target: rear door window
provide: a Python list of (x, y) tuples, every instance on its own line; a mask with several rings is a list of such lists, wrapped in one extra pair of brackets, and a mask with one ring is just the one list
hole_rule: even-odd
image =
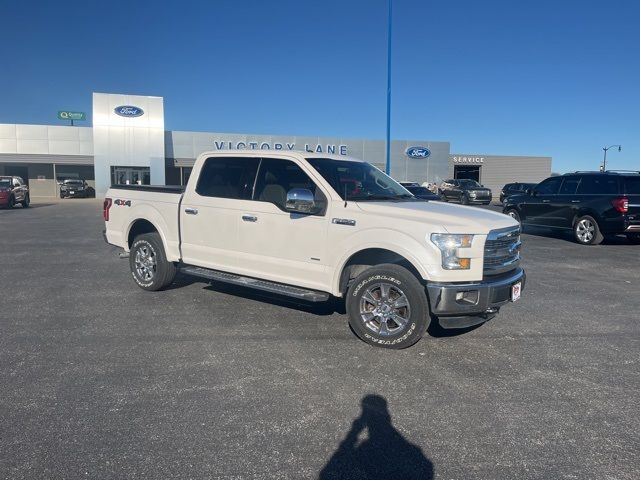
[(219, 158), (213, 157), (205, 160), (196, 188), (196, 192), (200, 195), (210, 197), (237, 199), (251, 199), (254, 182), (259, 162), (259, 158), (232, 157), (224, 158)]
[(543, 181), (537, 185), (535, 189), (539, 194), (544, 195), (553, 195), (557, 194), (560, 187), (562, 181), (562, 177), (552, 177)]
[(590, 195), (617, 194), (619, 189), (618, 186), (619, 177), (616, 176), (592, 174), (594, 175), (585, 175), (583, 176), (578, 189), (578, 194)]
[(576, 194), (580, 181), (580, 177), (563, 177), (563, 182), (560, 189), (559, 194), (564, 195), (572, 195)]
[(628, 195), (640, 195), (640, 176), (636, 177), (625, 177), (625, 193)]

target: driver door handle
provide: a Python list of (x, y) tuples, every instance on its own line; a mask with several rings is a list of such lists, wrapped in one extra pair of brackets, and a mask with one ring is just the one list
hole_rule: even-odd
[(253, 215), (249, 215), (245, 214), (246, 215), (242, 215), (242, 220), (246, 222), (256, 222), (258, 218), (257, 217)]
[(551, 201), (548, 199), (543, 199), (542, 202), (544, 203), (548, 203)]
[(582, 201), (580, 200), (571, 200), (571, 203), (579, 203)]
[(186, 214), (195, 215), (199, 214), (198, 213), (198, 210), (194, 208), (185, 208), (185, 210), (184, 210)]

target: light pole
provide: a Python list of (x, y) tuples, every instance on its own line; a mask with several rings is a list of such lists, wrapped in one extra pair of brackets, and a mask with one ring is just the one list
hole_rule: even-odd
[(607, 152), (610, 148), (617, 147), (619, 152), (621, 151), (621, 145), (610, 145), (612, 146), (604, 147), (603, 146), (604, 156), (602, 168), (602, 172), (606, 171), (606, 164)]
[(392, 18), (392, 0), (388, 0), (388, 34), (387, 57), (387, 92), (386, 139), (386, 156), (385, 173), (389, 176), (391, 167), (390, 158), (390, 129), (391, 97), (391, 52)]

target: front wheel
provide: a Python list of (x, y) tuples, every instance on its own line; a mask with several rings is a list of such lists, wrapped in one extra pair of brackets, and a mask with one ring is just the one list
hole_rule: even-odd
[(521, 224), (521, 221), (520, 216), (517, 210), (513, 209), (510, 209), (506, 211), (505, 214), (509, 216)]
[(24, 208), (28, 208), (30, 205), (30, 199), (29, 194), (26, 194), (25, 198), (24, 199), (21, 203), (21, 204), (23, 207)]
[(413, 274), (404, 268), (393, 264), (383, 264), (369, 268), (359, 275), (352, 283), (347, 292), (346, 307), (350, 325), (359, 338), (372, 345), (393, 349), (401, 349), (413, 345), (422, 337), (430, 322), (429, 307), (424, 287)]
[(601, 243), (604, 238), (595, 219), (590, 216), (584, 216), (577, 219), (574, 225), (574, 235), (577, 242), (583, 245), (597, 245)]
[(176, 269), (175, 265), (167, 260), (162, 241), (159, 234), (154, 232), (140, 235), (135, 238), (131, 247), (129, 258), (131, 271), (133, 278), (140, 288), (150, 291), (156, 291), (166, 287), (172, 282), (176, 274)]
[(461, 200), (460, 201), (462, 205), (469, 205), (469, 198), (466, 194), (462, 194), (461, 196)]

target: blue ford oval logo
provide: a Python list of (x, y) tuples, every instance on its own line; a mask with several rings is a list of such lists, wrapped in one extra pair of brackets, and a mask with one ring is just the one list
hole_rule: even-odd
[(143, 115), (144, 113), (143, 109), (133, 106), (127, 105), (119, 106), (114, 109), (114, 112), (118, 115), (124, 117), (138, 117)]
[(406, 149), (406, 155), (412, 158), (416, 158), (418, 159), (425, 158), (429, 157), (431, 153), (429, 149), (425, 147), (419, 147), (413, 146), (415, 147), (410, 147)]

